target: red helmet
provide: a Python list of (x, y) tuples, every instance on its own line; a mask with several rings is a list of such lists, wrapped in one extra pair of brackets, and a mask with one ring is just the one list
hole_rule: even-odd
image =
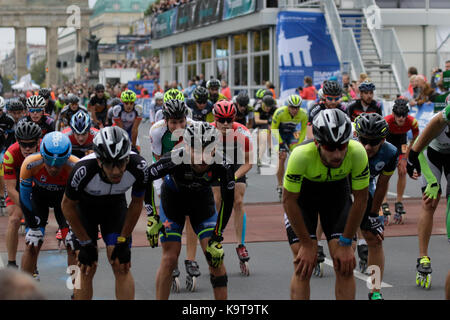
[(215, 117), (216, 120), (220, 118), (231, 118), (234, 120), (236, 113), (236, 109), (233, 102), (229, 101), (223, 100), (222, 101), (218, 101), (214, 106), (213, 113)]

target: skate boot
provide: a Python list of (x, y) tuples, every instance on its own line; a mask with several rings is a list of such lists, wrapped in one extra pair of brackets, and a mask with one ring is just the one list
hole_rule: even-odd
[(280, 203), (282, 200), (282, 190), (283, 190), (282, 186), (277, 186), (276, 190), (278, 194), (279, 198)]
[(0, 197), (0, 207), (2, 208), (6, 208), (6, 204), (5, 199), (4, 197)]
[(431, 285), (431, 276), (432, 270), (431, 265), (431, 261), (430, 257), (426, 256), (417, 259), (417, 264), (416, 269), (417, 267), (416, 280), (416, 285), (423, 288), (428, 289), (430, 289)]
[(325, 260), (325, 256), (326, 257), (323, 251), (323, 246), (319, 245), (318, 244), (317, 263), (313, 272), (314, 276), (321, 277), (319, 278), (323, 277), (323, 271), (324, 267), (323, 264)]
[(36, 268), (32, 275), (32, 276), (35, 280), (39, 282), (40, 280), (39, 272), (37, 268)]
[(397, 224), (403, 224), (404, 222), (405, 217), (404, 216), (406, 213), (403, 206), (402, 202), (396, 202), (395, 204), (395, 208), (394, 223)]
[(381, 293), (379, 292), (372, 292), (374, 293), (369, 293), (368, 296), (369, 300), (384, 300)]
[(237, 254), (240, 261), (240, 266), (241, 274), (245, 276), (249, 276), (250, 272), (249, 270), (249, 266), (248, 262), (250, 258), (248, 254), (248, 252), (246, 248), (243, 244), (240, 244), (236, 249)]
[(361, 273), (366, 273), (368, 265), (368, 248), (367, 244), (362, 244), (364, 245), (358, 245), (357, 248), (359, 259), (359, 268)]
[(63, 247), (64, 247), (64, 243), (62, 234), (61, 229), (58, 229), (56, 234), (56, 238), (58, 242), (58, 251), (61, 252)]
[(178, 293), (180, 292), (180, 283), (179, 278), (180, 272), (177, 265), (177, 267), (173, 270), (172, 275), (172, 286), (171, 288), (173, 292)]
[(386, 202), (381, 205), (381, 209), (383, 216), (384, 220), (384, 224), (385, 226), (389, 225), (390, 215), (391, 217), (391, 212), (389, 208), (389, 204)]
[(194, 292), (198, 286), (197, 279), (201, 274), (199, 270), (199, 267), (196, 261), (186, 260), (185, 259), (186, 274), (187, 272), (186, 279), (186, 289), (192, 292)]
[(21, 222), (20, 227), (19, 229), (21, 233), (23, 236), (25, 233), (25, 220), (26, 219), (22, 218), (20, 224)]

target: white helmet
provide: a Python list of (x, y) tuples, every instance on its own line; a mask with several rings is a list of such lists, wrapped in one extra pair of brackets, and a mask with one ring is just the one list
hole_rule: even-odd
[(5, 101), (3, 97), (1, 95), (0, 98), (0, 108), (2, 111), (5, 106)]
[(163, 100), (164, 98), (164, 97), (163, 93), (159, 92), (156, 92), (154, 96), (154, 100)]

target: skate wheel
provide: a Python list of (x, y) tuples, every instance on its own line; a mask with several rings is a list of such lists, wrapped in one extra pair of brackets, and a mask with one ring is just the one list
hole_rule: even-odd
[(324, 266), (323, 268), (323, 263), (321, 262), (322, 263), (317, 263), (317, 265), (315, 267), (313, 272), (314, 276), (321, 278), (323, 277), (323, 272)]
[(187, 277), (186, 280), (186, 289), (191, 292), (192, 292), (196, 291), (197, 287), (197, 277), (193, 276), (194, 277)]
[(424, 289), (429, 290), (431, 287), (431, 274), (427, 274), (426, 278), (424, 279), (424, 283), (423, 288), (426, 288)]
[(247, 262), (242, 262), (240, 263), (241, 275), (245, 276), (249, 276), (250, 275), (249, 266), (248, 262), (246, 261)]
[(180, 291), (180, 282), (178, 278), (179, 277), (175, 277), (174, 279), (173, 277), (172, 286), (172, 291), (176, 293), (179, 293)]
[(360, 261), (359, 266), (359, 268), (361, 273), (365, 274), (367, 270), (367, 264), (365, 263), (361, 263)]

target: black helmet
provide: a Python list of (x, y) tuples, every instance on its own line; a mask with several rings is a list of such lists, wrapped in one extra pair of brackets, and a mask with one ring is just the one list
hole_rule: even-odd
[(333, 80), (325, 80), (323, 84), (323, 93), (324, 95), (337, 96), (341, 96), (342, 92), (342, 88), (338, 82)]
[(406, 116), (409, 112), (408, 101), (403, 99), (399, 99), (395, 100), (392, 111), (393, 111), (393, 113), (399, 116)]
[(245, 91), (240, 91), (236, 98), (237, 105), (238, 103), (241, 106), (248, 106), (250, 99), (247, 92)]
[(376, 88), (374, 84), (370, 81), (368, 80), (366, 80), (360, 84), (358, 88), (360, 92), (368, 92), (372, 91), (373, 92)]
[(327, 109), (320, 111), (314, 119), (312, 124), (313, 130), (314, 139), (320, 144), (331, 145), (340, 145), (348, 142), (351, 137), (352, 133), (352, 125), (350, 120), (346, 114), (342, 111), (338, 109), (334, 108), (335, 109)]
[(219, 131), (215, 127), (210, 124), (206, 122), (198, 122), (196, 121), (191, 124), (187, 126), (184, 132), (183, 139), (186, 143), (192, 147), (200, 146), (204, 148), (212, 143), (217, 143), (219, 140)]
[(109, 126), (111, 127), (102, 128), (96, 135), (93, 141), (93, 149), (97, 158), (103, 161), (110, 162), (121, 160), (125, 158), (130, 154), (131, 148), (131, 143), (129, 139), (128, 133), (124, 130), (117, 126)]
[(266, 106), (271, 107), (276, 106), (276, 102), (271, 95), (267, 95), (262, 98), (262, 101)]
[(43, 97), (45, 98), (43, 99), (49, 99), (51, 94), (51, 90), (47, 88), (42, 88), (40, 89), (38, 94)]
[(113, 107), (120, 104), (121, 102), (120, 98), (113, 98), (109, 101), (108, 105), (109, 103), (109, 106)]
[(206, 86), (208, 89), (213, 88), (220, 88), (221, 85), (219, 80), (215, 79), (212, 79), (207, 82)]
[(208, 99), (208, 93), (207, 89), (201, 86), (197, 86), (199, 87), (196, 87), (193, 93), (194, 100), (198, 103), (206, 103)]
[(25, 119), (20, 121), (19, 121), (15, 130), (15, 134), (16, 140), (37, 140), (41, 137), (42, 133), (42, 131), (39, 125), (31, 121)]
[(79, 103), (79, 99), (76, 95), (72, 94), (68, 94), (66, 101), (69, 104), (77, 104)]
[(106, 90), (105, 89), (105, 88), (103, 84), (100, 83), (95, 86), (95, 91), (97, 92)]
[(386, 121), (382, 116), (377, 113), (363, 113), (354, 120), (355, 125), (355, 129), (359, 137), (360, 136), (370, 138), (384, 138), (388, 135), (389, 127)]
[(163, 115), (166, 120), (171, 119), (180, 119), (186, 117), (188, 113), (188, 108), (185, 102), (176, 99), (172, 99), (164, 103), (162, 110)]
[(11, 101), (10, 101), (7, 108), (9, 112), (10, 111), (21, 111), (25, 110), (25, 106), (23, 104), (21, 100), (16, 99)]

